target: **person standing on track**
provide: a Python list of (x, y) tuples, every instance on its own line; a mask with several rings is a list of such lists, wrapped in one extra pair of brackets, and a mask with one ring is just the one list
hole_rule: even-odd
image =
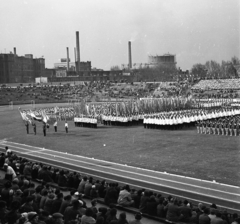
[(57, 119), (54, 124), (53, 124), (55, 132), (57, 132)]
[(33, 123), (33, 129), (35, 136), (36, 134), (36, 123)]
[(29, 123), (27, 122), (25, 123), (27, 134), (29, 134)]
[(46, 135), (46, 130), (47, 126), (46, 128), (46, 123), (43, 123), (43, 133), (45, 137)]
[(67, 134), (68, 132), (68, 124), (66, 120), (65, 122), (65, 128)]

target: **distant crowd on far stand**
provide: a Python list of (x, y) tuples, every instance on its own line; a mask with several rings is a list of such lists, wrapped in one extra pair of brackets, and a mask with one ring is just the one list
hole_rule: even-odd
[[(70, 172), (66, 170), (57, 169), (40, 163), (32, 162), (15, 154), (6, 145), (6, 152), (1, 154), (0, 159), (0, 167), (5, 170), (5, 178), (0, 181), (0, 223), (17, 224), (94, 224), (141, 224), (142, 215), (147, 214), (151, 216), (155, 216), (175, 223), (179, 222), (195, 224), (240, 224), (240, 219), (237, 213), (231, 214), (221, 210), (214, 204), (208, 207), (200, 202), (195, 208), (190, 201), (186, 200), (181, 201), (171, 196), (164, 197), (161, 193), (157, 193), (144, 189), (137, 190), (130, 188), (130, 185), (121, 186), (117, 183), (113, 182), (100, 181), (76, 172)], [(117, 210), (118, 206), (138, 209), (132, 221), (126, 220), (126, 213), (122, 212), (117, 216)], [(64, 195), (61, 191), (64, 187), (69, 189), (71, 193)], [(100, 198), (106, 206), (100, 206), (96, 204)], [(86, 199), (91, 199), (91, 205), (87, 206)], [(41, 180), (40, 185), (32, 181), (34, 180)]]

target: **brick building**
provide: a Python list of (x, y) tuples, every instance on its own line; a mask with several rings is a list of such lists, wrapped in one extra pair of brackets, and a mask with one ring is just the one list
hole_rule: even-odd
[(0, 54), (0, 83), (22, 83), (35, 82), (35, 78), (38, 77), (44, 76), (45, 72), (45, 59), (43, 58), (33, 58), (33, 54), (27, 54), (24, 56), (19, 56), (16, 54), (16, 50), (14, 47), (14, 53), (4, 54)]

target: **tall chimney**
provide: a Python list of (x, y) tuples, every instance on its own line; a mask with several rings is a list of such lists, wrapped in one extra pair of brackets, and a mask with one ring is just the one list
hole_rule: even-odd
[(16, 56), (16, 47), (14, 47), (14, 56)]
[(76, 54), (76, 48), (74, 48), (74, 52), (75, 64), (75, 70), (77, 73), (77, 67)]
[(77, 68), (76, 66), (77, 70), (76, 70), (78, 74), (80, 70), (80, 53), (79, 38), (79, 33), (80, 32), (76, 31), (76, 50), (77, 64), (76, 62)]
[(131, 49), (131, 41), (129, 41), (128, 44), (129, 58), (129, 69), (133, 68), (132, 67), (132, 62)]
[(69, 71), (69, 51), (68, 47), (66, 48), (67, 52), (67, 71)]

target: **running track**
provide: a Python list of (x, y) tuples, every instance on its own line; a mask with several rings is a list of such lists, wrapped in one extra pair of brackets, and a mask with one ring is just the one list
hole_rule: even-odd
[(186, 177), (138, 168), (114, 163), (91, 158), (84, 157), (51, 150), (2, 140), (0, 142), (0, 151), (4, 151), (5, 146), (7, 146), (13, 151), (22, 156), (31, 160), (40, 162), (61, 168), (64, 168), (68, 170), (87, 174), (100, 179), (105, 179), (121, 183), (128, 184), (137, 188), (143, 188), (184, 199), (187, 199), (195, 203), (201, 202), (205, 204), (210, 204), (214, 203), (230, 212), (240, 212), (240, 188), (236, 186), (225, 185), (223, 184)]

